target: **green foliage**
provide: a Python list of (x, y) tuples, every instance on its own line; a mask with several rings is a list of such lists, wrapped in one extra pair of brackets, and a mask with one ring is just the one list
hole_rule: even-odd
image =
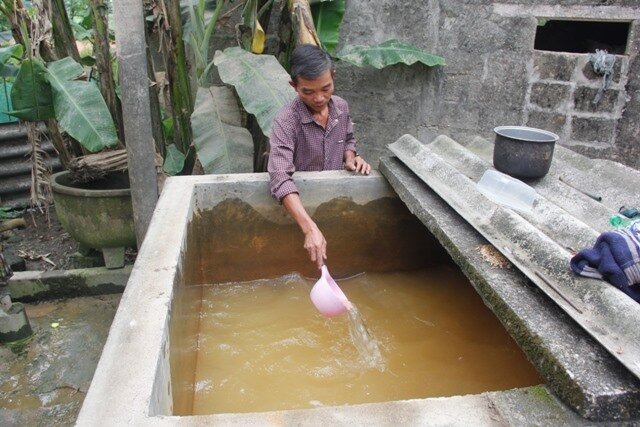
[(169, 175), (172, 176), (176, 175), (181, 172), (184, 167), (186, 156), (173, 144), (171, 144), (166, 147), (166, 151), (165, 158), (163, 166), (163, 171)]
[(116, 130), (111, 116), (105, 102), (96, 85), (85, 81), (76, 80), (85, 73), (82, 66), (69, 57), (48, 64), (48, 78), (53, 90), (54, 106), (57, 120), (64, 130), (91, 152), (96, 152), (109, 147), (115, 146), (118, 142)]
[(174, 125), (173, 121), (173, 117), (167, 117), (162, 120), (162, 124), (163, 136), (165, 141), (169, 141), (173, 140)]
[(392, 39), (375, 46), (347, 46), (340, 52), (334, 55), (340, 59), (360, 67), (367, 65), (380, 69), (393, 64), (402, 63), (407, 65), (411, 65), (418, 62), (428, 66), (445, 65), (445, 59), (439, 56), (424, 52), (413, 45)]
[(270, 55), (256, 55), (248, 52), (238, 47), (233, 47), (215, 53), (214, 63), (218, 68), (219, 76), (223, 82), (234, 86), (246, 111), (255, 116), (264, 135), (269, 136), (273, 119), (279, 109), (294, 98), (296, 94), (289, 84), (290, 77), (274, 56)]
[(329, 53), (333, 52), (337, 46), (339, 41), (339, 31), (345, 11), (346, 0), (326, 0), (322, 1), (317, 1), (310, 5), (311, 10), (315, 26), (316, 32), (324, 47)]
[(16, 77), (19, 70), (19, 67), (11, 63), (19, 61), (22, 57), (23, 53), (23, 48), (21, 44), (16, 44), (11, 46), (0, 48), (0, 77), (8, 78), (9, 77)]
[(206, 173), (214, 173), (253, 172), (253, 144), (251, 135), (247, 129), (241, 127), (241, 117), (237, 102), (232, 90), (226, 87), (211, 87), (209, 88), (199, 88), (197, 92), (194, 112), (191, 117), (195, 145), (198, 156)]
[(207, 12), (207, 2), (200, 0), (197, 5), (193, 4), (186, 6), (181, 6), (188, 8), (189, 17), (185, 24), (185, 40), (189, 45), (194, 54), (195, 62), (196, 77), (202, 86), (214, 61), (209, 62), (209, 48), (214, 29), (226, 0), (218, 0), (213, 13), (209, 16)]
[(91, 8), (88, 0), (64, 0), (64, 2), (76, 40), (91, 40), (93, 37), (93, 20), (91, 12)]
[(18, 218), (22, 216), (22, 211), (9, 207), (0, 207), (0, 219), (11, 219)]
[(27, 121), (40, 121), (55, 117), (51, 87), (47, 78), (47, 70), (43, 62), (35, 58), (23, 60), (11, 91), (11, 102), (14, 110), (6, 113)]

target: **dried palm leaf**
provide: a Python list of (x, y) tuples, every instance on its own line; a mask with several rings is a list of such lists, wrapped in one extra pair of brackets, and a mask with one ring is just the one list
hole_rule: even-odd
[(37, 208), (49, 218), (49, 206), (52, 202), (52, 196), (50, 182), (51, 171), (47, 153), (41, 147), (41, 140), (42, 134), (35, 122), (26, 122), (28, 140), (31, 146), (30, 157), (32, 168), (31, 178), (32, 176), (30, 203), (32, 208)]
[(84, 183), (105, 177), (107, 175), (116, 172), (122, 172), (127, 170), (127, 153), (125, 148), (119, 150), (105, 151), (76, 158), (71, 161), (70, 166), (70, 173), (72, 181), (79, 183)]

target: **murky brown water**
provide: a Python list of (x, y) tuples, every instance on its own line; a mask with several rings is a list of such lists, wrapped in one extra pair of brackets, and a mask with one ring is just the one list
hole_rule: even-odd
[[(317, 269), (309, 260), (307, 252), (303, 248), (304, 236), (297, 225), (291, 220), (285, 223), (274, 223), (247, 203), (237, 199), (227, 199), (210, 210), (198, 212), (197, 217), (189, 224), (187, 244), (186, 275), (185, 283), (189, 285), (252, 280), (277, 277), (296, 271), (308, 277), (315, 275)], [(319, 206), (313, 214), (313, 218), (322, 231), (327, 241), (328, 264), (334, 277), (345, 277), (363, 271), (374, 272), (416, 269), (436, 262), (446, 255), (444, 249), (415, 216), (410, 213), (401, 200), (388, 197), (379, 199), (360, 205), (348, 199), (338, 198)]]
[(185, 330), (175, 325), (172, 336), (182, 335), (182, 341), (195, 343), (180, 350), (194, 355), (181, 359), (193, 361), (174, 366), (174, 378), (193, 378), (193, 383), (173, 381), (173, 389), (176, 415), (264, 411), (466, 394), (540, 384), (542, 380), (463, 275), (452, 265), (409, 272), (372, 273), (339, 283), (345, 293), (357, 306), (370, 332), (379, 343), (385, 365), (385, 370), (368, 368), (351, 341), (347, 316), (331, 319), (324, 318), (315, 310), (308, 295), (314, 281), (295, 275), (269, 280), (190, 287), (191, 309), (201, 306), (198, 327), (193, 328), (193, 322), (184, 322)]

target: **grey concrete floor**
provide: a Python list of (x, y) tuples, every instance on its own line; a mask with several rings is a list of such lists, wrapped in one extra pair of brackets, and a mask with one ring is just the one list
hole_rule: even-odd
[(34, 334), (22, 349), (13, 349), (5, 345), (0, 345), (0, 426), (34, 426), (73, 425), (79, 411), (92, 378), (122, 294), (113, 294), (52, 301), (35, 304), (25, 304)]

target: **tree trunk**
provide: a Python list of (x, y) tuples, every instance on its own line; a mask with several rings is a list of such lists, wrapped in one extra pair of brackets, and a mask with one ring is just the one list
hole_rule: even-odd
[(64, 169), (68, 169), (73, 158), (82, 154), (81, 150), (77, 153), (72, 150), (68, 143), (60, 132), (56, 119), (48, 119), (45, 123), (48, 136), (58, 154), (60, 160)]
[[(164, 159), (166, 150), (164, 136), (161, 119), (162, 118), (159, 97), (159, 86), (158, 84), (149, 87), (149, 94), (151, 118), (152, 128), (152, 132), (156, 147), (156, 152), (160, 154)], [(147, 65), (149, 81), (155, 81), (155, 75), (153, 61), (151, 56), (147, 36)]]
[[(62, 58), (59, 53), (63, 55), (70, 50), (75, 52), (79, 62), (79, 56), (67, 13), (62, 0), (53, 0), (53, 3), (45, 1), (40, 5), (36, 4), (37, 8), (41, 15), (38, 20), (39, 25), (44, 25), (46, 20), (52, 20), (51, 24), (54, 29), (54, 37), (57, 30), (60, 34), (65, 34), (64, 39), (71, 38), (73, 47), (66, 48), (52, 45), (48, 39), (40, 43), (40, 47), (39, 51), (42, 58), (45, 62), (52, 62)], [(56, 119), (48, 119), (46, 123), (48, 134), (60, 157), (61, 162), (66, 170), (69, 166), (70, 162), (73, 157), (86, 154), (86, 150), (76, 141), (60, 131), (58, 123)], [(59, 12), (54, 12), (57, 8)], [(69, 29), (68, 33), (65, 29)]]
[(72, 57), (75, 61), (80, 62), (80, 56), (76, 44), (76, 42), (65, 6), (63, 0), (51, 0), (50, 20), (52, 25), (54, 41), (54, 48), (57, 55), (58, 59), (68, 56)]
[(90, 0), (90, 4), (93, 18), (95, 43), (94, 47), (94, 51), (99, 78), (99, 88), (114, 121), (118, 134), (119, 146), (124, 147), (125, 140), (122, 119), (122, 108), (116, 93), (111, 62), (108, 25), (106, 16), (107, 6), (103, 0)]
[(45, 153), (41, 147), (41, 135), (36, 122), (26, 122), (27, 132), (27, 138), (31, 146), (31, 150), (30, 157), (31, 157), (32, 177), (30, 203), (32, 207), (38, 207), (41, 211), (44, 209), (48, 218), (48, 208), (52, 201), (52, 196), (50, 182), (51, 171), (45, 160)]
[(289, 8), (291, 15), (293, 26), (295, 45), (306, 44), (312, 44), (318, 46), (322, 46), (316, 32), (308, 0), (289, 0)]

